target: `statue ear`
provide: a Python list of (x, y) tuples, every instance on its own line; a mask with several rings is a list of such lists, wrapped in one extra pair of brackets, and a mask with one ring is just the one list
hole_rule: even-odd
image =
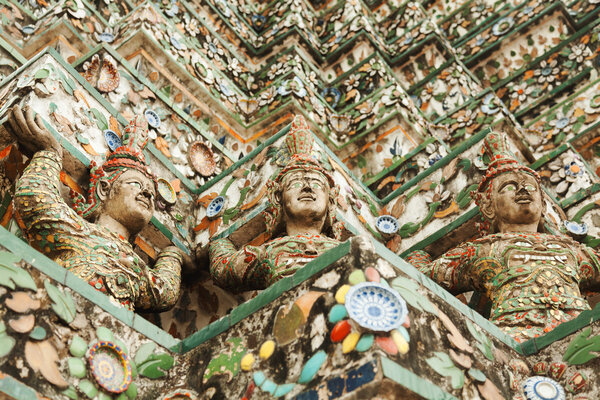
[(279, 183), (272, 181), (268, 181), (267, 184), (267, 196), (272, 206), (277, 207), (281, 206), (282, 202), (282, 193), (281, 186)]
[(104, 201), (108, 198), (111, 186), (109, 182), (103, 179), (99, 179), (96, 186), (96, 194), (99, 200)]
[(488, 220), (490, 221), (494, 221), (495, 217), (495, 210), (494, 210), (491, 198), (490, 198), (484, 194), (482, 197), (479, 205), (481, 214)]

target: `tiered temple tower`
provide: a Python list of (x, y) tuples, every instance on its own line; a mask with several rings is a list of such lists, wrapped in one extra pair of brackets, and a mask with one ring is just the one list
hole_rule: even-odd
[[(592, 284), (581, 289), (583, 312), (545, 332), (516, 340), (488, 320), (495, 313), (484, 289), (452, 295), (404, 259), (423, 249), (434, 259), (465, 242), (476, 240), (485, 228), (474, 194), (491, 161), (483, 146), (490, 132), (504, 132), (511, 157), (540, 174), (543, 205), (541, 231), (595, 253), (600, 247), (600, 5), (597, 0), (513, 1), (278, 0), (85, 1), (1, 0), (0, 5), (0, 347), (0, 397), (12, 399), (337, 399), (600, 399), (596, 378), (600, 372), (600, 286)], [(154, 266), (163, 248), (174, 245), (184, 256), (180, 293), (175, 306), (161, 313), (135, 312), (104, 293), (102, 282), (81, 280), (52, 256), (68, 241), (54, 232), (65, 215), (59, 210), (32, 236), (14, 204), (17, 183), (32, 159), (25, 142), (15, 139), (9, 120), (12, 107), (28, 105), (64, 150), (56, 190), (68, 206), (91, 186), (90, 166), (101, 165), (122, 143), (128, 121), (140, 115), (149, 126), (143, 160), (157, 179), (156, 208), (149, 224), (130, 241), (138, 261)], [(282, 236), (281, 226), (270, 229), (270, 184), (294, 157), (285, 136), (297, 132), (291, 122), (301, 116), (314, 143), (308, 155), (340, 191), (335, 197), (336, 247), (308, 260), (264, 290), (221, 288), (211, 275), (209, 248), (216, 240), (227, 239), (235, 248), (260, 247)], [(600, 270), (591, 260), (589, 270), (572, 270), (573, 279), (593, 282)], [(522, 284), (538, 290), (563, 288), (542, 276)], [(567, 265), (552, 252), (521, 259)], [(516, 307), (527, 307), (531, 299), (516, 290), (510, 297)], [(498, 260), (517, 281), (522, 271), (508, 271), (509, 259)], [(546, 303), (548, 312), (562, 308), (560, 299)]]

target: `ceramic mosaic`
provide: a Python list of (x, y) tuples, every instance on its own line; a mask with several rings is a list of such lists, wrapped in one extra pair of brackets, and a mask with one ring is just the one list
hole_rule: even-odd
[[(600, 8), (595, 0), (552, 1), (436, 0), (289, 0), (262, 2), (253, 0), (101, 1), (5, 1), (0, 3), (0, 235), (31, 244), (19, 250), (33, 265), (21, 265), (28, 275), (0, 262), (10, 274), (0, 280), (4, 320), (0, 324), (0, 390), (16, 399), (20, 390), (33, 396), (77, 398), (287, 398), (310, 399), (347, 397), (500, 398), (561, 398), (582, 400), (599, 397), (589, 379), (598, 372), (596, 326), (586, 331), (583, 323), (551, 324), (554, 329), (516, 345), (485, 324), (494, 314), (484, 289), (451, 295), (404, 271), (409, 267), (394, 257), (389, 269), (381, 265), (384, 251), (406, 258), (418, 249), (435, 258), (481, 236), (482, 216), (475, 193), (491, 162), (482, 145), (491, 132), (505, 132), (513, 158), (538, 173), (543, 193), (543, 231), (594, 252), (600, 245), (598, 111), (600, 55)], [(297, 259), (300, 266), (270, 280), (268, 288), (228, 287), (215, 272), (213, 242), (228, 243), (230, 254), (244, 253), (247, 265), (272, 243), (285, 242), (281, 224), (271, 229), (273, 195), (268, 189), (294, 157), (284, 143), (295, 118), (303, 117), (314, 144), (309, 156), (338, 189), (329, 217), (339, 229), (330, 247), (359, 235), (382, 246), (361, 266), (355, 253), (344, 268), (319, 253)], [(156, 179), (152, 218), (137, 234), (112, 242), (101, 229), (77, 237), (78, 227), (93, 227), (94, 221), (76, 219), (74, 208), (84, 213), (99, 176), (96, 168), (128, 146), (126, 128), (137, 117), (148, 126), (143, 165)], [(31, 108), (62, 149), (62, 160), (30, 151), (39, 141), (14, 140), (11, 108), (17, 105)], [(67, 268), (62, 250), (83, 245), (93, 249), (73, 271), (89, 283), (72, 286), (44, 268), (44, 254)], [(160, 303), (161, 313), (133, 312), (125, 291)], [(600, 287), (586, 286), (580, 294), (595, 319)], [(175, 277), (161, 276), (167, 246), (173, 253)], [(51, 197), (40, 195), (39, 186), (51, 186)], [(27, 212), (44, 208), (44, 215), (32, 218)], [(103, 271), (103, 278), (86, 278), (92, 271)], [(107, 259), (117, 264), (119, 272), (106, 267)], [(100, 328), (98, 320), (107, 324), (110, 334)], [(166, 348), (183, 354), (174, 359)], [(144, 329), (134, 322), (144, 316)], [(322, 261), (323, 271), (310, 269)]]

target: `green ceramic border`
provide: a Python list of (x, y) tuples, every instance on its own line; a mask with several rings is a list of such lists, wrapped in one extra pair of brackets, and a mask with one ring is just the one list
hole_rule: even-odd
[(410, 188), (414, 188), (417, 183), (433, 173), (449, 164), (452, 160), (465, 151), (473, 146), (480, 141), (484, 139), (487, 134), (492, 131), (491, 127), (484, 127), (481, 131), (460, 143), (456, 146), (443, 158), (430, 167), (425, 170), (382, 199), (380, 204), (384, 205), (387, 204)]
[[(88, 53), (76, 60), (72, 65), (75, 68), (87, 61), (94, 55), (101, 51), (105, 51), (118, 61), (124, 69), (141, 83), (148, 87), (155, 95), (159, 99), (169, 107), (182, 119), (196, 130), (204, 139), (208, 141), (225, 156), (230, 159), (234, 159), (228, 150), (211, 135), (206, 135), (204, 132), (207, 128), (202, 126), (185, 112), (175, 105), (173, 101), (165, 96), (158, 88), (145, 77), (140, 74), (131, 63), (127, 60), (111, 46), (104, 43), (97, 46)], [(195, 184), (191, 183), (187, 186), (195, 186)]]
[(446, 392), (438, 386), (430, 381), (423, 378), (386, 357), (380, 355), (379, 359), (380, 359), (383, 376), (399, 384), (415, 393), (425, 399), (446, 400), (458, 400), (456, 397)]
[(273, 285), (259, 293), (256, 297), (238, 306), (225, 316), (184, 339), (172, 350), (181, 353), (189, 351), (219, 334), (225, 331), (240, 321), (269, 304), (280, 296), (285, 292), (298, 285), (349, 253), (350, 249), (350, 242), (346, 241), (325, 253), (299, 270), (293, 275), (282, 279), (278, 281)]
[[(37, 391), (12, 377), (11, 375), (0, 373), (0, 393), (4, 393), (14, 399), (21, 400), (39, 400), (43, 398)], [(4, 398), (3, 396), (0, 397)]]
[(9, 52), (10, 56), (14, 58), (17, 62), (21, 64), (21, 65), (26, 63), (27, 59), (20, 54), (16, 49), (16, 48), (9, 43), (4, 38), (0, 37), (0, 46), (2, 47)]
[[(126, 126), (127, 122), (121, 114), (103, 97), (69, 64), (52, 48), (47, 48), (39, 53), (0, 83), (0, 87), (3, 86), (13, 79), (25, 69), (29, 67), (43, 56), (48, 55), (52, 57), (58, 64), (64, 68), (71, 78), (76, 80), (90, 95), (104, 107), (109, 114), (116, 118), (122, 126)], [(46, 126), (54, 136), (58, 138), (65, 149), (86, 166), (90, 166), (90, 160), (86, 155), (57, 133), (51, 125), (44, 121)], [(164, 166), (168, 170), (185, 183), (190, 183), (190, 181), (182, 175), (164, 155), (150, 143), (147, 148)], [(183, 249), (186, 253), (190, 254), (189, 248), (182, 243), (178, 237), (179, 233), (168, 230), (169, 234), (165, 234), (166, 237), (171, 238), (174, 244)], [(165, 233), (166, 226), (154, 224), (159, 231)], [(191, 193), (196, 195), (197, 189), (195, 185), (192, 187), (186, 186)], [(159, 221), (154, 218), (153, 222)]]
[[(572, 23), (571, 30), (576, 31), (573, 21), (569, 16), (562, 2), (556, 0), (541, 12), (537, 14), (532, 18), (521, 24), (516, 26), (490, 45), (483, 48), (476, 54), (466, 58), (463, 60), (464, 64), (468, 66), (472, 64), (496, 50), (506, 39), (519, 32), (526, 29), (531, 25), (536, 23), (541, 19), (557, 10), (562, 13), (565, 18)], [(525, 7), (527, 3), (525, 2), (510, 9), (489, 24), (482, 27), (474, 32), (469, 36), (460, 41), (456, 46), (457, 49), (462, 46), (467, 42), (492, 25), (497, 21), (508, 15), (513, 11), (519, 8)]]
[(141, 333), (165, 348), (175, 348), (179, 342), (179, 339), (174, 338), (168, 333), (131, 311), (116, 305), (110, 301), (109, 297), (93, 288), (93, 287), (69, 271), (60, 266), (47, 257), (31, 247), (25, 242), (14, 235), (4, 228), (0, 226), (0, 242), (8, 250), (17, 255), (44, 274), (56, 281), (68, 287), (86, 299), (92, 302), (117, 319), (126, 325)]

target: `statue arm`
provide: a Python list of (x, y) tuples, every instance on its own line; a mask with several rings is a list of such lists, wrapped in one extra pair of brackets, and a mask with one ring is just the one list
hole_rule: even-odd
[(216, 284), (222, 287), (236, 290), (240, 290), (267, 287), (271, 282), (271, 268), (268, 268), (268, 263), (264, 258), (264, 251), (262, 247), (248, 245), (238, 250), (232, 242), (228, 238), (224, 238), (212, 241), (209, 248), (210, 266), (210, 273)]
[(181, 266), (183, 262), (183, 258), (179, 250), (173, 246), (169, 246), (160, 252), (153, 268), (145, 268), (146, 277), (143, 281), (140, 288), (140, 295), (136, 302), (135, 307), (136, 310), (150, 310), (155, 312), (169, 309), (174, 306), (178, 299), (180, 290), (181, 274)]
[(44, 252), (48, 253), (52, 250), (43, 244), (48, 239), (43, 235), (35, 235), (41, 232), (50, 230), (48, 224), (52, 226), (51, 231), (55, 234), (61, 234), (71, 232), (75, 229), (80, 229), (84, 226), (84, 222), (64, 201), (60, 195), (59, 188), (59, 179), (62, 163), (61, 156), (53, 150), (43, 150), (35, 153), (17, 184), (14, 199), (15, 209), (24, 224), (29, 235)]
[(458, 293), (475, 289), (471, 275), (471, 269), (475, 263), (477, 252), (477, 247), (471, 243), (466, 243), (449, 251), (437, 259), (433, 261), (430, 255), (423, 251), (416, 251), (410, 254), (407, 260), (420, 271), (444, 288), (453, 293)]
[(597, 289), (600, 288), (600, 254), (595, 250), (587, 246), (582, 245), (579, 273), (581, 277), (581, 286), (585, 288), (593, 288)]

